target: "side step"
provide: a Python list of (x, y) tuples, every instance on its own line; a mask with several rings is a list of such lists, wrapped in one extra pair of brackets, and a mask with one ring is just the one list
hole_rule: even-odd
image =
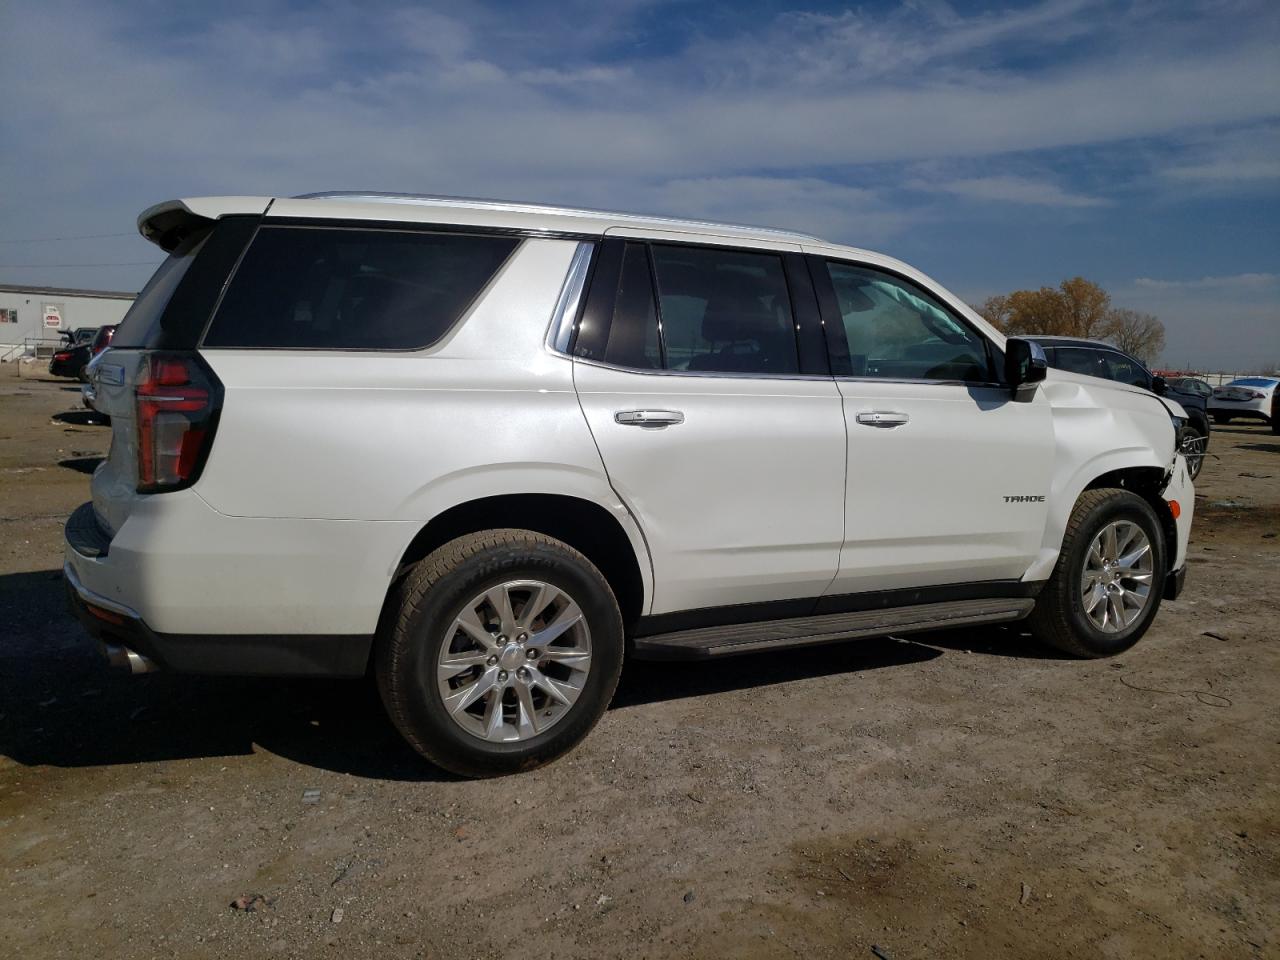
[(1019, 620), (1031, 612), (1035, 600), (1019, 598), (1002, 598), (987, 600), (966, 600), (714, 627), (708, 627), (635, 638), (633, 652), (638, 659), (663, 660), (701, 659), (833, 642), (841, 640)]

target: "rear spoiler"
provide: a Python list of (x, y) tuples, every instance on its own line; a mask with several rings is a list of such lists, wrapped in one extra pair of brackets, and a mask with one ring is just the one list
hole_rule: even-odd
[(223, 216), (234, 214), (265, 215), (275, 198), (257, 197), (214, 197), (166, 201), (148, 208), (139, 215), (137, 222), (138, 229), (142, 237), (169, 253), (194, 232), (207, 226)]

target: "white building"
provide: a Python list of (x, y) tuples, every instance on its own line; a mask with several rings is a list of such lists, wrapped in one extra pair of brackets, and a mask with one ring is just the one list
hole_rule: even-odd
[(119, 323), (136, 297), (136, 293), (17, 285), (0, 284), (0, 359), (15, 359), (23, 353), (22, 346), (52, 347), (61, 343), (60, 331)]

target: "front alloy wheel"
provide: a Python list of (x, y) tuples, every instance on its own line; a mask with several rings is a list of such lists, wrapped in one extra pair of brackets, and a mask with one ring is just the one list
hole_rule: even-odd
[(1093, 625), (1103, 633), (1117, 634), (1132, 625), (1142, 614), (1150, 599), (1153, 574), (1151, 543), (1137, 522), (1127, 520), (1116, 520), (1106, 525), (1094, 538), (1087, 553), (1081, 580), (1081, 603), (1085, 614)]
[(1101, 657), (1119, 654), (1134, 645), (1148, 628), (1159, 607), (1166, 573), (1166, 556), (1162, 528), (1151, 504), (1134, 492), (1119, 488), (1102, 488), (1084, 491), (1070, 515), (1057, 564), (1036, 600), (1035, 608), (1027, 621), (1035, 637), (1060, 650), (1079, 657)]

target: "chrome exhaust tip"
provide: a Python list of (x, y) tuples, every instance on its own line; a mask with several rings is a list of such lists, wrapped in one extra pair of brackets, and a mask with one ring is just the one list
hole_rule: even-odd
[(159, 671), (159, 666), (154, 661), (135, 651), (123, 646), (112, 644), (103, 644), (103, 649), (109, 665), (117, 669), (126, 669), (132, 674), (143, 674)]

